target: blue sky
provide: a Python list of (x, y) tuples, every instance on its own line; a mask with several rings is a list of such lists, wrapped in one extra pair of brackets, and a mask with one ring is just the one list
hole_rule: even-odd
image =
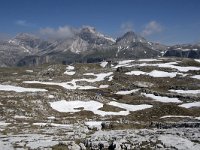
[(170, 44), (198, 42), (200, 41), (200, 0), (1, 0), (0, 3), (0, 37), (8, 35), (12, 36), (20, 32), (26, 32), (37, 33), (43, 31), (43, 29), (50, 29), (55, 32), (59, 31), (59, 27), (61, 29), (72, 26), (78, 28), (84, 25), (94, 26), (97, 30), (113, 37), (118, 37), (128, 30), (132, 30), (148, 39), (149, 40), (166, 44)]

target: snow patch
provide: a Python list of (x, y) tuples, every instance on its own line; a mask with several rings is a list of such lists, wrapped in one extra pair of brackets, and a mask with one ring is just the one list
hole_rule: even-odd
[(76, 68), (73, 66), (69, 65), (65, 68), (68, 70), (74, 70)]
[(185, 103), (181, 105), (179, 105), (180, 107), (189, 108), (196, 107), (200, 107), (200, 102), (193, 102), (191, 103)]
[(71, 71), (75, 69), (74, 66), (72, 66), (68, 65), (66, 68), (67, 70), (63, 73), (69, 75), (74, 75), (75, 73), (75, 71)]
[(70, 75), (74, 75), (75, 73), (75, 71), (65, 71), (64, 74)]
[(12, 123), (7, 123), (3, 121), (0, 121), (0, 126), (5, 126), (3, 127), (10, 125)]
[(33, 70), (26, 70), (26, 72), (31, 73), (33, 73)]
[(162, 68), (171, 68), (179, 70), (181, 72), (187, 72), (191, 70), (200, 70), (200, 67), (191, 67), (193, 66), (189, 67), (178, 66), (174, 66), (178, 64), (177, 62), (169, 62), (171, 63), (157, 64), (153, 65), (155, 66), (155, 65)]
[(168, 118), (193, 118), (193, 116), (182, 116), (178, 115), (180, 116), (174, 115), (169, 115), (160, 117), (161, 119)]
[(126, 95), (139, 91), (139, 89), (132, 89), (134, 90), (126, 91), (119, 91), (114, 94), (122, 95)]
[(14, 118), (17, 119), (28, 119), (33, 117), (31, 117), (23, 116), (15, 115)]
[(49, 116), (51, 117), (47, 117), (47, 119), (52, 120), (56, 119), (55, 118), (54, 116)]
[(199, 94), (200, 92), (200, 90), (170, 90), (168, 91), (173, 92), (181, 94)]
[(84, 110), (91, 111), (95, 112), (97, 110), (102, 107), (103, 107), (103, 104), (99, 102), (95, 101), (70, 101), (63, 100), (55, 102), (50, 102), (51, 107), (56, 110), (60, 112), (78, 112), (82, 110), (78, 109), (79, 108), (83, 108)]
[(95, 128), (98, 130), (101, 130), (101, 127), (102, 121), (87, 121), (89, 122), (85, 122), (85, 125), (92, 129)]
[(5, 85), (0, 84), (0, 91), (7, 91), (22, 92), (46, 92), (47, 90), (46, 89), (34, 88), (26, 88), (17, 86)]
[(118, 61), (118, 65), (117, 65), (113, 68), (123, 67), (129, 65), (130, 63), (136, 61), (134, 60), (121, 60), (123, 61)]
[(181, 101), (177, 98), (172, 98), (166, 97), (162, 96), (164, 97), (160, 96), (157, 96), (153, 94), (149, 94), (143, 93), (141, 94), (147, 97), (151, 98), (156, 101), (166, 103), (179, 103), (183, 102)]
[(191, 78), (198, 79), (200, 80), (200, 75), (193, 75), (195, 76), (191, 76)]
[(48, 95), (48, 98), (52, 99), (53, 97), (54, 99), (54, 95)]
[(190, 66), (186, 67), (182, 66), (176, 66), (179, 64), (176, 62), (171, 62), (167, 63), (164, 63), (150, 64), (145, 63), (139, 64), (127, 65), (129, 64), (122, 65), (125, 67), (142, 66), (140, 67), (145, 66), (156, 66), (162, 68), (170, 68), (175, 69), (181, 72), (187, 72), (191, 70), (200, 70), (200, 67), (194, 67)]
[(53, 82), (47, 82), (33, 81), (25, 81), (22, 83), (33, 84), (38, 84), (51, 85), (55, 85), (60, 86), (64, 88), (72, 90), (79, 89), (96, 89), (96, 87), (92, 86), (80, 86), (76, 84), (77, 81), (81, 81), (79, 80), (73, 80), (69, 82), (63, 82), (59, 83)]
[(93, 82), (97, 82), (102, 81), (107, 77), (113, 74), (113, 72), (110, 72), (106, 73), (98, 73), (100, 74), (89, 73), (83, 74), (85, 75), (96, 76), (96, 79), (80, 79), (80, 81)]
[(134, 105), (121, 103), (114, 101), (112, 101), (107, 104), (110, 105), (124, 109), (126, 109), (128, 111), (136, 111), (145, 109), (150, 108), (153, 106), (151, 105), (144, 104), (138, 105)]
[(148, 73), (149, 76), (156, 77), (170, 77), (171, 78), (176, 77), (176, 74), (178, 73), (172, 72), (172, 73), (161, 71), (153, 70), (152, 72)]
[(188, 116), (174, 115), (166, 115), (168, 116), (163, 116), (159, 119), (172, 118), (188, 118), (198, 120), (200, 120), (200, 117)]
[(49, 123), (33, 123), (33, 125), (38, 126), (42, 126), (40, 127), (47, 126), (57, 127), (66, 128), (70, 128), (73, 126), (70, 124), (63, 124)]
[(113, 80), (113, 76), (110, 76), (108, 80), (108, 81), (112, 81)]
[(155, 62), (160, 61), (161, 61), (163, 60), (153, 59), (140, 59), (137, 61), (144, 62), (148, 62), (157, 61)]
[(99, 88), (108, 88), (110, 86), (108, 85), (100, 85)]
[(100, 66), (104, 68), (105, 68), (108, 63), (109, 62), (103, 61), (105, 62), (101, 62)]
[[(51, 107), (59, 112), (64, 112), (69, 113), (80, 112), (81, 110), (82, 109), (88, 111), (92, 111), (95, 114), (103, 116), (110, 115), (128, 115), (129, 113), (128, 111), (112, 112), (107, 112), (99, 110), (97, 110), (103, 107), (103, 104), (99, 102), (95, 101), (70, 101), (62, 100), (60, 101), (54, 102), (50, 102)], [(81, 109), (79, 109), (80, 107)]]
[(200, 59), (194, 59), (195, 61), (200, 63)]
[(142, 105), (132, 105), (120, 103), (113, 101), (109, 102), (108, 105), (110, 105), (121, 108), (126, 109), (126, 111), (112, 112), (107, 112), (99, 110), (99, 109), (103, 107), (103, 104), (99, 102), (95, 101), (70, 101), (62, 100), (60, 101), (54, 102), (50, 102), (51, 107), (55, 110), (56, 110), (60, 112), (64, 112), (69, 113), (79, 112), (82, 110), (91, 111), (95, 114), (103, 116), (110, 115), (127, 115), (131, 112), (128, 111), (135, 111), (144, 109), (153, 107), (151, 106), (153, 105), (148, 105), (144, 104)]
[(200, 120), (200, 117), (195, 117), (196, 120)]
[(118, 64), (120, 65), (130, 63), (136, 61), (134, 60), (122, 60), (124, 61), (119, 61)]
[(154, 77), (170, 77), (171, 78), (176, 77), (177, 73), (175, 72), (170, 73), (168, 72), (162, 71), (155, 70), (151, 71), (150, 73), (148, 73), (141, 71), (133, 71), (125, 73), (127, 75), (148, 75)]
[(63, 87), (67, 89), (95, 89), (98, 87), (90, 86), (81, 86), (76, 84), (76, 82), (83, 81), (92, 83), (102, 81), (107, 77), (113, 74), (113, 72), (108, 72), (110, 73), (99, 73), (101, 74), (87, 73), (83, 75), (89, 75), (96, 76), (96, 78), (92, 79), (85, 79), (87, 78), (79, 79), (74, 79), (69, 82), (63, 82), (59, 83), (53, 82), (48, 82), (32, 81), (24, 81), (23, 83), (33, 84), (37, 84), (52, 85), (57, 85)]
[(130, 72), (124, 73), (127, 75), (138, 75), (136, 76), (140, 75), (144, 75), (148, 73), (141, 71), (132, 71)]

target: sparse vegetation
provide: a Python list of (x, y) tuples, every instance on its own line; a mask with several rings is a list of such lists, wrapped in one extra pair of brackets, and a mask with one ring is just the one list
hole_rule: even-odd
[[(37, 134), (39, 140), (45, 141), (46, 139), (55, 142), (54, 146), (49, 146), (54, 150), (68, 149), (70, 144), (70, 148), (84, 146), (84, 142), (87, 138), (95, 144), (92, 138), (98, 131), (100, 126), (105, 133), (116, 132), (114, 139), (121, 138), (117, 133), (118, 131), (129, 132), (133, 132), (133, 129), (138, 131), (135, 135), (145, 136), (149, 134), (142, 131), (145, 129), (150, 133), (152, 128), (151, 123), (163, 124), (178, 123), (187, 121), (194, 122), (199, 122), (194, 118), (200, 116), (200, 112), (198, 107), (188, 108), (179, 107), (180, 103), (164, 103), (144, 96), (142, 93), (153, 94), (156, 96), (172, 98), (177, 98), (183, 103), (195, 102), (199, 101), (199, 94), (185, 94), (173, 93), (169, 91), (170, 89), (177, 90), (198, 90), (200, 86), (199, 80), (190, 77), (194, 75), (198, 75), (198, 70), (188, 71), (186, 76), (180, 74), (173, 78), (165, 77), (153, 77), (146, 75), (126, 75), (126, 71), (139, 70), (145, 72), (149, 72), (153, 70), (158, 70), (168, 72), (174, 72), (178, 70), (170, 68), (160, 68), (156, 66), (147, 66), (133, 67), (138, 61), (129, 63), (132, 67), (118, 69), (113, 67), (107, 67), (103, 68), (97, 63), (80, 63), (72, 64), (75, 68), (75, 74), (71, 76), (64, 74), (67, 65), (51, 65), (47, 64), (30, 68), (0, 68), (0, 83), (6, 85), (10, 85), (27, 88), (39, 88), (49, 90), (46, 92), (26, 92), (0, 91), (0, 110), (1, 120), (4, 121), (2, 127), (0, 123), (1, 140), (6, 136), (10, 138), (8, 135), (13, 134), (17, 135), (26, 133)], [(127, 109), (117, 106), (109, 105), (109, 102), (114, 101), (119, 103), (128, 105), (130, 107), (133, 105), (151, 105), (151, 108), (135, 111), (129, 111), (129, 115), (107, 115), (103, 116), (96, 114), (92, 110), (94, 106), (90, 106), (91, 110), (85, 110), (84, 105), (73, 109), (79, 112), (61, 112), (52, 108), (49, 102), (55, 102), (60, 100), (73, 101), (97, 101), (103, 105), (99, 110), (103, 112), (113, 112), (117, 113), (121, 111), (127, 111)], [(137, 142), (133, 144), (132, 137), (125, 144), (130, 146), (132, 143), (135, 148), (146, 149), (165, 147), (170, 148), (151, 135), (150, 139), (155, 138), (153, 142), (151, 140)], [(35, 81), (58, 83), (68, 83), (72, 87), (76, 84), (83, 88), (68, 89), (60, 84), (50, 85), (38, 83), (34, 84), (27, 84), (22, 81)], [(85, 76), (82, 74), (89, 73), (99, 74), (113, 71), (112, 75), (108, 76), (101, 81), (95, 82), (88, 82), (88, 79), (97, 79), (93, 74)], [(183, 66), (194, 66), (199, 67), (198, 63), (189, 59), (185, 60), (180, 59), (178, 65)], [(127, 91), (137, 89), (138, 90), (130, 94), (115, 94), (119, 91)], [(93, 121), (94, 125), (97, 121), (96, 128), (91, 128), (84, 124), (89, 121)], [(13, 146), (16, 148), (24, 148), (26, 144), (20, 145), (16, 142)], [(192, 117), (174, 117), (161, 119), (162, 116), (190, 116)], [(148, 64), (161, 63), (166, 63), (172, 61), (166, 59), (162, 62), (151, 62)], [(105, 142), (112, 141), (112, 137), (106, 138), (98, 137), (102, 140), (105, 140)], [(94, 89), (83, 89), (84, 86), (95, 87)], [(76, 143), (66, 143), (64, 144), (60, 141), (72, 141)], [(99, 88), (100, 85), (108, 85), (108, 88)], [(199, 143), (199, 139), (192, 139), (192, 142)], [(76, 83), (72, 83), (73, 79), (77, 79)], [(111, 62), (116, 66), (118, 62)], [(22, 141), (26, 143), (26, 136)], [(182, 136), (179, 132), (177, 136)], [(28, 72), (25, 70), (34, 70)], [(162, 132), (168, 132), (166, 129)], [(113, 76), (112, 80), (109, 76)], [(124, 137), (128, 136), (127, 133)], [(88, 149), (91, 147), (85, 147)]]

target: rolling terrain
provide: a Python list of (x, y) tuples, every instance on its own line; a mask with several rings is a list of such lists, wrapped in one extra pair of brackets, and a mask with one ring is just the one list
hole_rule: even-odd
[(43, 149), (47, 148), (56, 149), (81, 149), (100, 148), (103, 144), (104, 149), (115, 145), (117, 149), (200, 149), (200, 90), (200, 63), (198, 59), (174, 58), (157, 58), (153, 59), (125, 59), (108, 61), (104, 61), (96, 63), (83, 63), (59, 64), (45, 64), (32, 67), (18, 67), (0, 68), (0, 147), (4, 149)]

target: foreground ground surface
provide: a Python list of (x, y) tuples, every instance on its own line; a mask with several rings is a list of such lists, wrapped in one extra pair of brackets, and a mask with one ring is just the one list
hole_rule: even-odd
[(106, 149), (111, 145), (116, 145), (116, 149), (200, 149), (200, 60), (165, 58), (160, 58), (158, 59), (127, 60), (86, 64), (56, 65), (46, 65), (29, 68), (0, 68), (0, 148), (5, 149), (88, 149), (92, 147), (97, 149), (102, 146)]

